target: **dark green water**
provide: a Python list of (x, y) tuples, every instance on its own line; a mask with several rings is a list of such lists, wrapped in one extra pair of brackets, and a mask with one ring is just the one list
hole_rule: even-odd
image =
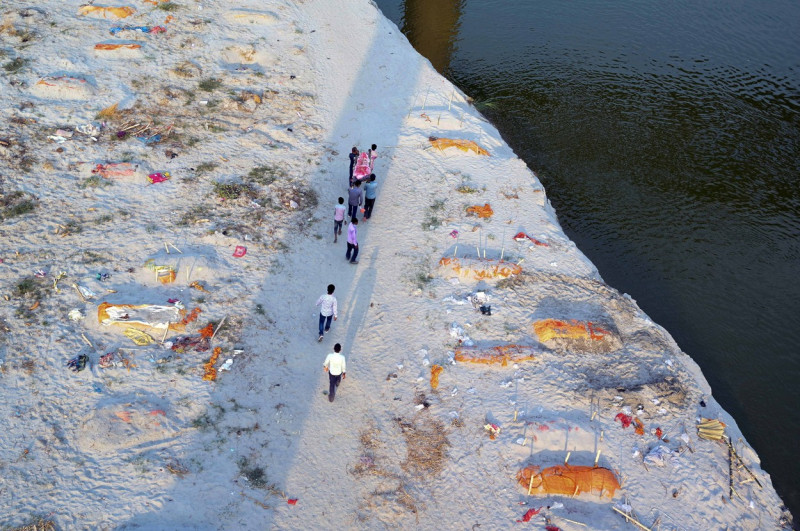
[(792, 513), (800, 516), (800, 462), (794, 445), (800, 433), (800, 402), (794, 392), (800, 376), (800, 279), (800, 3), (794, 1), (750, 2), (636, 2), (632, 0), (601, 2), (545, 0), (376, 0), (378, 4), (437, 69), (473, 97), (516, 152), (541, 178), (565, 231), (595, 264), (608, 284), (633, 296), (648, 314), (671, 333), (683, 350), (699, 363), (718, 401), (735, 417)]

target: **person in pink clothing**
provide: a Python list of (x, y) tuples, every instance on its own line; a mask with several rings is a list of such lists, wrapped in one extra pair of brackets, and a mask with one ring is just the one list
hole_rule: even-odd
[(377, 146), (376, 144), (372, 144), (370, 149), (368, 151), (369, 162), (370, 172), (371, 174), (374, 170), (374, 163), (376, 158), (378, 158), (377, 150)]
[[(358, 218), (353, 217), (348, 228), (347, 246), (346, 259), (352, 264), (358, 264), (357, 255), (358, 257), (359, 250), (357, 238), (357, 232)], [(352, 257), (350, 256), (352, 251)]]
[(341, 235), (342, 229), (346, 208), (344, 204), (344, 200), (343, 196), (338, 198), (338, 203), (335, 207), (334, 214), (334, 243), (337, 243), (338, 239), (338, 235)]

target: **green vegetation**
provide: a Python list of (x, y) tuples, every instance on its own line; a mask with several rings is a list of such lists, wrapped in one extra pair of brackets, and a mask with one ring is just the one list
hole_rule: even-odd
[(467, 194), (477, 193), (479, 190), (471, 186), (466, 184), (463, 184), (456, 188), (456, 191), (460, 193)]
[(212, 211), (211, 208), (205, 205), (196, 205), (182, 215), (177, 224), (179, 226), (187, 226), (191, 224), (196, 223), (202, 219), (206, 219), (210, 216)]
[(445, 200), (437, 199), (426, 209), (425, 216), (421, 224), (423, 230), (432, 230), (441, 226), (442, 222), (439, 216), (445, 208)]
[(221, 80), (217, 78), (208, 78), (199, 82), (198, 89), (207, 92), (211, 92), (219, 88), (223, 85)]
[(249, 184), (243, 183), (227, 183), (215, 182), (213, 191), (220, 199), (229, 200), (237, 199), (243, 195), (252, 198), (256, 196), (254, 191)]
[(22, 69), (28, 62), (25, 58), (18, 57), (10, 61), (2, 66), (4, 70), (9, 73), (15, 73)]
[(172, 2), (165, 2), (157, 5), (157, 9), (168, 12), (172, 12), (182, 8), (182, 6), (178, 4), (176, 4)]
[(214, 162), (204, 162), (200, 164), (195, 168), (195, 174), (198, 176), (212, 171), (218, 167), (218, 164)]
[(112, 182), (98, 175), (93, 175), (83, 180), (79, 187), (83, 189), (90, 188), (102, 188), (114, 185)]
[(285, 178), (286, 176), (285, 172), (277, 166), (264, 165), (260, 166), (257, 166), (251, 169), (246, 178), (248, 181), (263, 185), (268, 185), (280, 178)]
[(37, 203), (35, 197), (22, 191), (15, 191), (8, 194), (0, 195), (0, 221), (6, 220), (26, 214), (35, 210)]

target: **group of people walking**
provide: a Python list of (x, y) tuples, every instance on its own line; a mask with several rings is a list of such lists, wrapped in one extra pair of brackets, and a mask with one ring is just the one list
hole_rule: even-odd
[[(338, 243), (338, 236), (342, 234), (342, 227), (346, 216), (350, 220), (347, 231), (347, 248), (345, 257), (352, 264), (358, 264), (359, 245), (358, 240), (358, 215), (360, 207), (364, 204), (363, 213), (363, 220), (367, 221), (371, 218), (377, 194), (377, 186), (376, 177), (374, 173), (374, 163), (377, 156), (377, 146), (373, 143), (371, 148), (362, 154), (357, 147), (353, 147), (350, 154), (349, 187), (347, 195), (347, 209), (345, 215), (344, 197), (339, 197), (334, 209), (334, 243)], [(362, 190), (361, 183), (366, 182)]]
[[(348, 219), (346, 260), (353, 264), (358, 264), (359, 245), (358, 240), (358, 212), (363, 202), (363, 221), (369, 220), (373, 212), (377, 190), (376, 177), (374, 173), (374, 163), (377, 156), (377, 146), (373, 144), (365, 153), (360, 153), (357, 147), (353, 147), (349, 157), (350, 161), (348, 199), (347, 209), (345, 206), (345, 197), (339, 197), (334, 209), (334, 243), (338, 243), (338, 236), (342, 235), (342, 230), (346, 215)], [(328, 400), (333, 403), (338, 386), (346, 376), (346, 360), (341, 351), (341, 345), (336, 343), (332, 352), (328, 354), (323, 364), (323, 369), (328, 373), (329, 379)], [(329, 283), (326, 293), (320, 296), (315, 305), (320, 306), (319, 319), (319, 342), (323, 340), (325, 332), (330, 331), (331, 323), (338, 319), (338, 304), (334, 294), (335, 286)], [(361, 188), (362, 181), (367, 183)]]

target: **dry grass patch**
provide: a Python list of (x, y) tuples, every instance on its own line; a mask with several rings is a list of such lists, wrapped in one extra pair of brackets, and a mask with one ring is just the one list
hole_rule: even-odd
[(56, 525), (53, 521), (40, 518), (32, 522), (18, 527), (8, 528), (8, 531), (55, 531), (58, 529)]
[(444, 425), (441, 421), (426, 415), (415, 417), (411, 420), (399, 418), (396, 420), (406, 441), (407, 456), (405, 461), (400, 465), (408, 473), (420, 476), (431, 476), (439, 474), (443, 469), (447, 460), (450, 445)]

